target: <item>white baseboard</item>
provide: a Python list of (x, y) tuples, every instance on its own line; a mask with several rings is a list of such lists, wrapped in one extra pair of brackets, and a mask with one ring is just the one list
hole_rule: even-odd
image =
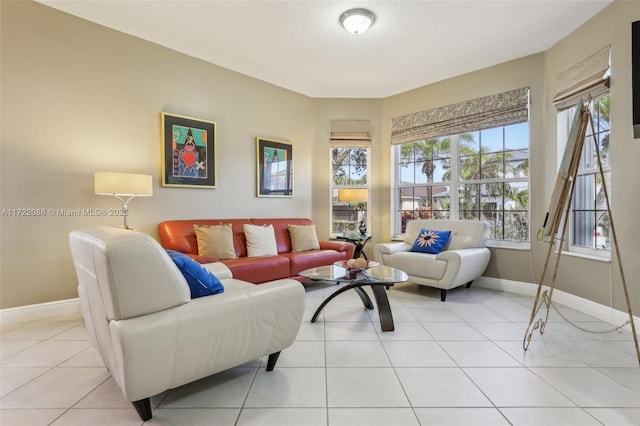
[[(624, 323), (629, 320), (629, 314), (625, 311), (620, 311), (560, 290), (554, 289), (552, 297), (553, 301), (581, 312), (616, 326)], [(538, 288), (538, 284), (534, 284), (488, 277), (481, 277), (473, 281), (474, 286), (509, 292), (524, 295), (535, 296)], [(636, 331), (638, 331), (640, 323), (640, 317), (633, 315)], [(623, 328), (631, 332), (631, 327), (629, 323)]]
[[(0, 310), (0, 324), (4, 326), (58, 316), (79, 313), (80, 309), (79, 298), (63, 300)], [(611, 308), (577, 296), (555, 289), (553, 295), (553, 300), (563, 305), (574, 309), (616, 326), (626, 322), (629, 318), (628, 313)], [(481, 277), (473, 281), (474, 286), (525, 295), (534, 296), (537, 290), (537, 284), (528, 283), (487, 277)], [(634, 315), (636, 330), (639, 328), (640, 318)], [(628, 325), (624, 328), (630, 331), (632, 327)]]
[(18, 307), (4, 309), (0, 310), (0, 325), (5, 326), (26, 322), (54, 317), (64, 315), (80, 313), (80, 305), (78, 297), (73, 299), (68, 299)]

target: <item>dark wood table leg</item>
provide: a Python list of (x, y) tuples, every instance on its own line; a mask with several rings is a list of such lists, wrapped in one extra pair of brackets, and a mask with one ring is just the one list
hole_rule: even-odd
[(322, 302), (313, 315), (311, 321), (312, 323), (316, 322), (318, 316), (325, 306), (338, 295), (346, 291), (353, 289), (358, 293), (364, 305), (368, 309), (373, 309), (374, 307), (370, 298), (366, 292), (361, 288), (368, 284), (372, 289), (378, 310), (382, 331), (395, 331), (393, 318), (390, 305), (386, 291), (386, 289), (392, 285), (372, 285), (369, 283), (359, 282), (361, 283), (352, 283), (345, 286), (334, 292)]
[(365, 307), (370, 310), (374, 309), (374, 307), (372, 302), (368, 295), (362, 288), (363, 287), (356, 287), (353, 289), (357, 292), (361, 299)]
[(312, 323), (316, 321), (320, 313), (325, 306), (335, 297), (342, 293), (351, 289), (354, 289), (360, 297), (365, 307), (370, 310), (374, 309), (374, 305), (366, 292), (361, 288), (364, 285), (368, 285), (365, 283), (351, 283), (333, 293), (322, 302), (315, 312), (311, 320)]
[(371, 300), (366, 293), (360, 288), (364, 283), (351, 283), (338, 290), (334, 292), (322, 302), (315, 312), (311, 320), (312, 323), (315, 322), (320, 313), (325, 306), (334, 298), (340, 294), (344, 292), (355, 288), (361, 299), (365, 307), (369, 309), (373, 309), (373, 305)]
[(356, 259), (362, 256), (363, 257), (368, 261), (367, 257), (363, 249), (365, 245), (368, 241), (370, 237), (369, 238), (359, 239), (356, 243), (354, 240), (355, 247), (353, 255), (353, 258)]
[(385, 286), (377, 285), (373, 285), (371, 286), (376, 302), (377, 308), (378, 308), (382, 331), (394, 331), (394, 325), (393, 318), (388, 298), (386, 291)]

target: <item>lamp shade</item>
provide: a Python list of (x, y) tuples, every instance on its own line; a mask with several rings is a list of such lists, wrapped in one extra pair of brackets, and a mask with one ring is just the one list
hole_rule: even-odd
[(368, 189), (338, 189), (338, 202), (368, 202)]
[(153, 192), (152, 176), (150, 175), (124, 173), (106, 172), (96, 172), (94, 176), (94, 184), (95, 194), (104, 195), (139, 196), (151, 196)]
[(345, 29), (350, 33), (356, 35), (364, 33), (368, 28), (372, 26), (375, 21), (375, 15), (370, 11), (366, 9), (350, 9), (343, 13), (340, 18), (340, 22)]

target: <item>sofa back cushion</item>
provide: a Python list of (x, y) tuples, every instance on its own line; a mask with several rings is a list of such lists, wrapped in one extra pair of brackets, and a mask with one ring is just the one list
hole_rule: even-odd
[(184, 253), (198, 255), (198, 249), (197, 240), (193, 226), (194, 224), (201, 225), (218, 225), (231, 224), (233, 235), (234, 248), (237, 257), (242, 257), (247, 256), (246, 245), (246, 241), (244, 236), (243, 225), (251, 223), (250, 219), (192, 219), (190, 220), (173, 220), (161, 222), (158, 227), (160, 242), (164, 248), (173, 250)]
[(260, 225), (273, 225), (278, 253), (285, 253), (293, 251), (288, 229), (288, 224), (299, 225), (312, 225), (313, 221), (306, 218), (268, 218), (266, 219), (207, 219), (173, 220), (161, 222), (158, 227), (160, 242), (164, 248), (188, 254), (198, 255), (198, 246), (193, 225), (214, 225), (231, 224), (234, 238), (234, 246), (237, 257), (247, 257), (246, 240), (243, 227), (246, 224)]
[(316, 227), (315, 225), (297, 225), (289, 224), (288, 229), (292, 246), (292, 252), (299, 252), (320, 249), (319, 242), (317, 238)]
[(489, 230), (487, 222), (477, 221), (455, 220), (421, 219), (407, 222), (405, 237), (405, 243), (413, 245), (418, 235), (422, 229), (445, 231), (451, 231), (451, 236), (443, 250), (450, 250), (466, 248), (470, 248), (485, 247), (488, 239)]
[(233, 231), (231, 224), (217, 225), (203, 225), (193, 224), (197, 242), (198, 255), (222, 260), (227, 259), (233, 259), (237, 257), (235, 251)]
[(292, 252), (292, 247), (288, 227), (289, 224), (296, 225), (312, 225), (313, 223), (310, 219), (302, 218), (273, 218), (271, 219), (251, 219), (251, 224), (263, 226), (273, 225), (278, 253), (285, 253)]
[(275, 256), (278, 254), (275, 237), (274, 230), (272, 225), (263, 225), (261, 226), (249, 224), (244, 224), (244, 231), (247, 244), (248, 257), (254, 257)]

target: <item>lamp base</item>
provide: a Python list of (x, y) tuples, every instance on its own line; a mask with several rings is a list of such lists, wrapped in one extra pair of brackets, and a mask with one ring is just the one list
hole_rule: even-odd
[(367, 227), (363, 220), (362, 222), (361, 220), (360, 224), (359, 229), (361, 235), (366, 235), (367, 229)]

